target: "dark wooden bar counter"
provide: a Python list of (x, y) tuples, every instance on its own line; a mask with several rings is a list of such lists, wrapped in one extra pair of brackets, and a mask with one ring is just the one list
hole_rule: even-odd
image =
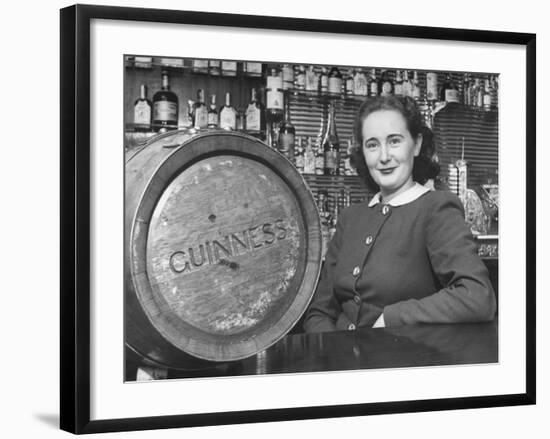
[(498, 361), (498, 320), (488, 323), (432, 325), (408, 325), (399, 327), (370, 329), (313, 334), (289, 334), (270, 348), (244, 360), (222, 363), (205, 363), (204, 367), (192, 370), (168, 370), (166, 375), (168, 379), (199, 377), (230, 376), (365, 369), (449, 365), (493, 363)]

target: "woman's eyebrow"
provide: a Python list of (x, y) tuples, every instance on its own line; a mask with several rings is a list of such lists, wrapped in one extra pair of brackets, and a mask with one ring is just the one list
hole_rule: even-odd
[(393, 137), (399, 137), (403, 138), (404, 136), (402, 134), (398, 133), (392, 133), (394, 134), (390, 134), (386, 137), (388, 138)]

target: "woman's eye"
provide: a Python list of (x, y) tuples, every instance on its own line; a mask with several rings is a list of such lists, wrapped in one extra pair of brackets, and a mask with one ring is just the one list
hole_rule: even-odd
[(391, 138), (390, 140), (390, 144), (393, 145), (398, 145), (400, 142), (400, 138), (394, 137), (396, 138)]
[(366, 143), (365, 146), (366, 149), (373, 149), (377, 147), (377, 144), (375, 143)]

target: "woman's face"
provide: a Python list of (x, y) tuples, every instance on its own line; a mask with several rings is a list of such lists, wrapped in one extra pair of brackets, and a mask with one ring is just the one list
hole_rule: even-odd
[(362, 128), (363, 150), (367, 167), (374, 181), (379, 185), (382, 196), (386, 202), (411, 187), (414, 183), (412, 177), (414, 158), (419, 154), (423, 136), (419, 135), (417, 139), (413, 139), (407, 127), (406, 120), (400, 112), (395, 110), (378, 110), (371, 113), (364, 119)]

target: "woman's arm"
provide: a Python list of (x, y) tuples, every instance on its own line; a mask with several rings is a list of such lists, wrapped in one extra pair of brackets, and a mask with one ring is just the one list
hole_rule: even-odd
[(384, 320), (386, 326), (419, 323), (443, 323), (491, 321), (496, 313), (496, 301), (494, 292), (488, 276), (488, 271), (477, 253), (477, 248), (469, 228), (464, 219), (463, 207), (458, 197), (446, 192), (434, 193), (435, 201), (428, 214), (425, 227), (426, 247), (433, 271), (443, 288), (437, 292), (427, 297), (403, 301), (384, 307)]
[(336, 321), (342, 310), (334, 294), (334, 273), (344, 231), (344, 222), (345, 210), (338, 220), (335, 233), (328, 247), (320, 279), (311, 303), (307, 311), (303, 329), (307, 332), (327, 332), (336, 330)]

